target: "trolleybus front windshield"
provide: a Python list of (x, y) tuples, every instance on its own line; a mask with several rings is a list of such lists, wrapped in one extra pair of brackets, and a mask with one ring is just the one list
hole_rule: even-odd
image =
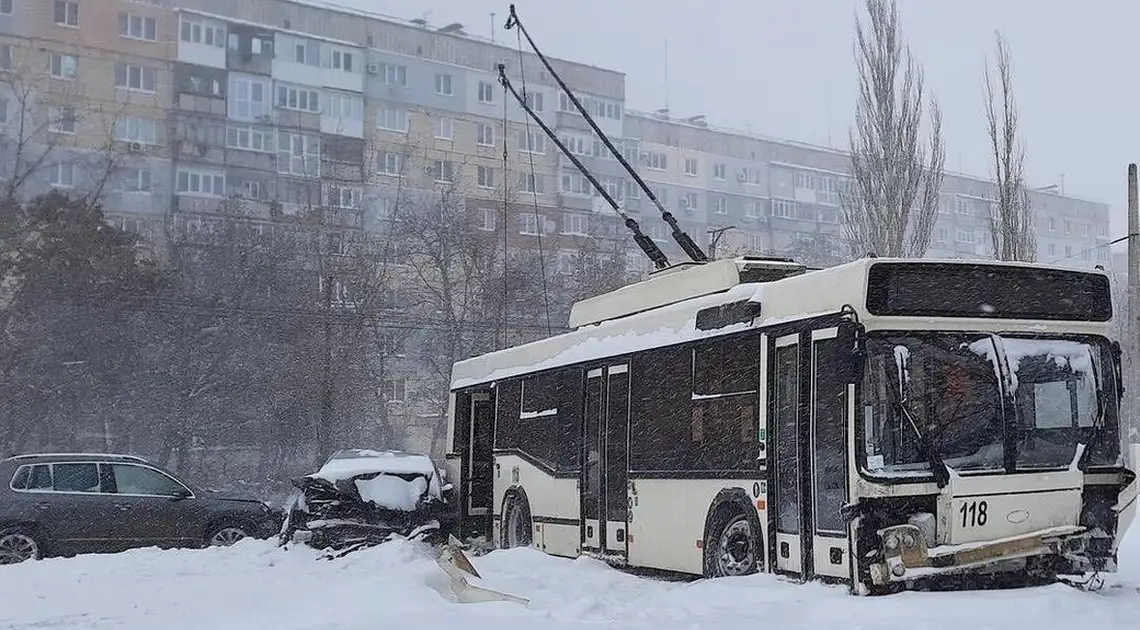
[(931, 462), (943, 462), (947, 467), (963, 472), (1003, 471), (1063, 468), (1072, 464), (1079, 444), (1086, 444), (1086, 466), (1113, 466), (1117, 455), (1114, 383), (1110, 352), (1096, 342), (1068, 339), (1033, 339), (983, 334), (906, 334), (869, 337), (861, 408), (867, 473), (882, 477), (926, 477), (932, 474)]

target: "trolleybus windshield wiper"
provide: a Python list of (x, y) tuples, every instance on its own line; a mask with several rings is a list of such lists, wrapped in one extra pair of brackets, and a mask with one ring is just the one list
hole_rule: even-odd
[[(672, 227), (672, 236), (683, 251), (695, 262), (708, 262), (708, 257), (686, 232), (681, 229), (674, 216), (668, 212), (625, 158), (622, 152), (615, 147), (539, 49), (517, 16), (515, 5), (511, 4), (508, 18), (504, 27), (508, 30), (517, 26), (520, 32), (527, 40), (531, 48), (553, 78), (605, 145), (661, 213), (662, 219)], [(502, 68), (500, 64), (500, 72), (503, 77)]]
[(635, 220), (623, 211), (617, 203), (607, 191), (597, 180), (568, 149), (557, 136), (533, 110), (526, 101), (525, 97), (517, 92), (506, 75), (504, 64), (498, 64), (499, 82), (510, 92), (524, 110), (540, 127), (544, 132), (572, 162), (591, 183), (610, 206), (623, 220), (626, 226), (633, 234), (635, 242), (650, 259), (659, 270), (668, 267), (668, 259), (652, 239), (644, 234)]
[(945, 487), (949, 481), (949, 469), (942, 457), (934, 445), (932, 439), (919, 426), (909, 408), (909, 401), (906, 394), (906, 385), (904, 381), (906, 372), (906, 358), (896, 353), (896, 361), (900, 363), (896, 371), (897, 379), (895, 383), (894, 402), (897, 410), (910, 425), (914, 431), (918, 440), (919, 449), (930, 464), (932, 473), (939, 488)]

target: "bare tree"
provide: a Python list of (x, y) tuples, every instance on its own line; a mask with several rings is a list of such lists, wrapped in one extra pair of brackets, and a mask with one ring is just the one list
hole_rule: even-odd
[(860, 256), (870, 252), (885, 256), (922, 257), (928, 249), (936, 220), (945, 153), (941, 135), (941, 112), (931, 98), (929, 146), (924, 146), (920, 138), (923, 109), (923, 73), (903, 42), (895, 0), (865, 0), (869, 23), (869, 33), (857, 16), (855, 53), (859, 80), (855, 127), (850, 134), (852, 182), (840, 195), (845, 235), (853, 255)]
[(995, 259), (1033, 261), (1036, 257), (1035, 229), (1029, 195), (1024, 183), (1024, 148), (1018, 136), (1018, 113), (1013, 93), (1012, 66), (1008, 44), (1000, 32), (996, 34), (996, 78), (988, 61), (983, 68), (984, 85), (986, 100), (986, 117), (994, 167), (996, 199), (990, 210), (990, 228)]
[[(49, 62), (45, 56), (28, 54), (28, 49), (14, 48), (9, 70), (5, 71), (0, 82), (0, 104), (9, 130), (0, 141), (0, 177), (3, 181), (2, 197), (25, 200), (42, 191), (40, 179), (52, 169), (58, 169), (53, 185), (82, 192), (81, 197), (90, 203), (100, 201), (105, 188), (114, 173), (123, 165), (123, 155), (117, 144), (117, 127), (128, 102), (104, 102), (88, 93), (83, 82), (74, 79), (78, 69), (77, 57), (62, 54)], [(82, 134), (76, 130), (85, 126)], [(102, 127), (95, 133), (96, 124)]]

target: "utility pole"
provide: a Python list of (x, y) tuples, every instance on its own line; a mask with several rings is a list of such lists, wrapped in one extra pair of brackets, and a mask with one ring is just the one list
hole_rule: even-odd
[(1128, 197), (1127, 270), (1126, 282), (1127, 292), (1127, 311), (1122, 342), (1124, 357), (1124, 383), (1125, 387), (1124, 408), (1124, 416), (1127, 420), (1122, 429), (1128, 437), (1125, 441), (1125, 461), (1131, 464), (1132, 444), (1139, 441), (1136, 435), (1138, 429), (1136, 412), (1140, 410), (1140, 385), (1137, 378), (1137, 371), (1140, 366), (1137, 357), (1138, 344), (1136, 337), (1140, 332), (1138, 321), (1140, 317), (1140, 196), (1138, 196), (1138, 184), (1137, 163), (1131, 163), (1128, 167)]
[(725, 226), (727, 227), (714, 228), (710, 228), (706, 231), (710, 236), (709, 249), (708, 256), (709, 260), (715, 260), (716, 249), (721, 239), (728, 230), (735, 229), (735, 226)]

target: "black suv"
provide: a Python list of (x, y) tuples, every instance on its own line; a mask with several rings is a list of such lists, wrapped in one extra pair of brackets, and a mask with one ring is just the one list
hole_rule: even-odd
[(0, 461), (0, 564), (10, 564), (51, 555), (68, 555), (97, 552), (113, 552), (140, 547), (199, 547), (230, 544), (246, 537), (267, 538), (275, 534), (280, 522), (267, 505), (254, 499), (226, 497), (192, 487), (169, 472), (136, 456), (95, 454), (38, 454), (17, 456)]

